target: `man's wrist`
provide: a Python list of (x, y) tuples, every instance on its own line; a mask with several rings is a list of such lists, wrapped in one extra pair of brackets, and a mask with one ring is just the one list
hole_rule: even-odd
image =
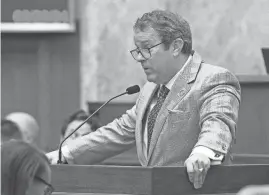
[(209, 148), (202, 146), (198, 146), (193, 149), (191, 154), (189, 155), (191, 156), (195, 154), (202, 154), (206, 156), (210, 159), (211, 163), (211, 165), (219, 165), (221, 164), (224, 157), (224, 155), (216, 152), (213, 150)]

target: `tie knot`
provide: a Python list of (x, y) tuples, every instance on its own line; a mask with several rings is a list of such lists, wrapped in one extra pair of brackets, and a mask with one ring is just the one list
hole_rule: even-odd
[(168, 94), (170, 90), (164, 85), (162, 85), (159, 91), (159, 98), (164, 98), (165, 99)]

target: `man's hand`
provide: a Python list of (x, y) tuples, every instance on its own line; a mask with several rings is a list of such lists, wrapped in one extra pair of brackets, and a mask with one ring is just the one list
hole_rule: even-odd
[(58, 158), (58, 153), (59, 155), (58, 150), (54, 151), (53, 151), (46, 154), (46, 155), (48, 159), (51, 164), (57, 164)]
[(209, 170), (210, 166), (210, 160), (207, 156), (203, 154), (196, 153), (192, 155), (185, 161), (184, 165), (186, 166), (190, 182), (194, 184), (194, 188), (197, 188), (195, 189), (201, 188), (203, 184), (208, 170)]

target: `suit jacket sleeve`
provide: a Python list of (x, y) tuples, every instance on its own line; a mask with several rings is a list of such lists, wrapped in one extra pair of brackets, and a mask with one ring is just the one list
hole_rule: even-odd
[(195, 146), (204, 146), (222, 154), (227, 154), (231, 148), (232, 142), (235, 139), (239, 108), (241, 91), (239, 83), (235, 76), (227, 70), (221, 72), (213, 74), (207, 77), (202, 85), (201, 89), (202, 97), (201, 95), (200, 118), (200, 125), (201, 131), (199, 135), (198, 141)]
[(74, 140), (68, 142), (65, 146), (68, 150), (69, 154), (66, 160), (72, 162), (76, 164), (93, 164), (98, 163), (110, 157), (118, 154), (134, 146), (135, 146), (135, 137), (136, 115), (136, 105), (135, 105), (118, 119), (116, 119), (112, 122), (107, 125), (102, 127), (98, 129), (94, 132), (87, 135)]

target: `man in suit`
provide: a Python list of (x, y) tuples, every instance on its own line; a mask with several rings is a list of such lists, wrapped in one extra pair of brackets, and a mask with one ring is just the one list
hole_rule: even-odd
[[(134, 41), (136, 48), (130, 52), (134, 59), (142, 65), (148, 81), (144, 86), (134, 106), (118, 119), (90, 134), (68, 143), (63, 149), (63, 156), (68, 163), (85, 164), (94, 164), (102, 161), (107, 158), (120, 153), (136, 145), (139, 160), (142, 166), (186, 166), (190, 180), (196, 188), (201, 188), (210, 165), (215, 164), (228, 163), (232, 144), (235, 139), (236, 126), (240, 101), (240, 86), (236, 77), (227, 70), (223, 68), (204, 63), (199, 55), (192, 50), (192, 39), (191, 32), (188, 22), (181, 17), (168, 11), (156, 10), (145, 14), (137, 20), (134, 26)], [(57, 150), (47, 154), (52, 163), (56, 163), (58, 158)]]

